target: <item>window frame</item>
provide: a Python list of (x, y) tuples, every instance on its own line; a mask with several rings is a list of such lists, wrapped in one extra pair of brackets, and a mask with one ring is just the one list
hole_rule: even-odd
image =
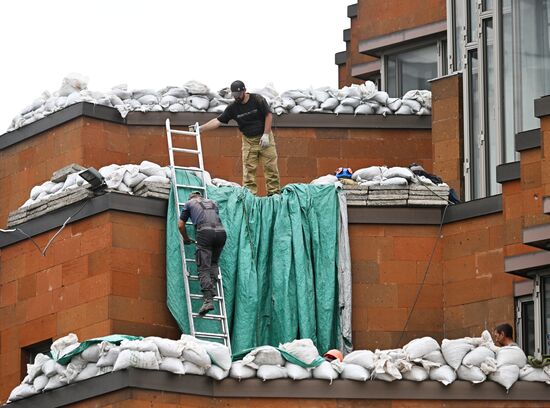
[[(525, 339), (526, 333), (524, 333), (525, 317), (523, 312), (523, 308), (525, 304), (532, 303), (533, 305), (533, 316), (536, 326), (535, 311), (536, 307), (534, 298), (532, 294), (528, 295), (518, 296), (514, 298), (515, 304), (515, 317), (516, 343), (527, 353), (526, 337)], [(535, 352), (536, 350), (536, 329), (534, 329), (533, 333), (531, 333), (535, 341)]]

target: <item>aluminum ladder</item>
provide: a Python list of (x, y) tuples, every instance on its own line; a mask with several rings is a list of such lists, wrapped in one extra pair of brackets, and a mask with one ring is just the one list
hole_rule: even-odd
[[(222, 342), (231, 350), (229, 333), (221, 270), (218, 268), (218, 277), (216, 285), (216, 292), (213, 298), (215, 309), (208, 314), (202, 316), (197, 313), (203, 302), (203, 296), (201, 292), (195, 257), (189, 256), (191, 251), (194, 256), (196, 249), (196, 244), (189, 244), (187, 254), (182, 237), (179, 233), (180, 249), (182, 260), (182, 270), (183, 274), (190, 332), (192, 336), (206, 340)], [(171, 128), (169, 118), (165, 121), (170, 165), (173, 195), (178, 220), (189, 193), (193, 191), (202, 191), (203, 197), (207, 198), (207, 191), (204, 179), (204, 166), (199, 126), (198, 122), (188, 131), (176, 130)], [(182, 153), (187, 155), (195, 155), (198, 159), (198, 167), (179, 166), (175, 164), (174, 153)], [(193, 149), (173, 146), (176, 138), (183, 139), (185, 136), (188, 141), (190, 137), (194, 137), (196, 148)], [(188, 180), (191, 174), (200, 180), (200, 185), (194, 185)], [(187, 234), (194, 238), (194, 227)], [(186, 228), (193, 225), (189, 219), (186, 224)], [(195, 174), (200, 173), (200, 178)]]

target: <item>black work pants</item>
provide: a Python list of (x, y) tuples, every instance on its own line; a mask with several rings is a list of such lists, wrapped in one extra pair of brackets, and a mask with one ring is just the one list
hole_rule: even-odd
[(196, 231), (196, 261), (201, 290), (215, 292), (215, 284), (218, 278), (218, 261), (226, 240), (226, 232), (223, 230), (207, 229), (201, 229)]

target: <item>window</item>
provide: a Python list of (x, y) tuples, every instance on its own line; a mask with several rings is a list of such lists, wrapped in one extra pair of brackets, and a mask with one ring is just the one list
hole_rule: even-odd
[(39, 353), (46, 354), (50, 352), (50, 348), (52, 344), (52, 340), (48, 339), (38, 343), (25, 347), (21, 349), (21, 379), (22, 381), (27, 372), (27, 364), (33, 364), (36, 357)]
[(465, 148), (464, 174), (467, 200), (500, 193), (500, 186), (496, 181), (496, 166), (517, 160), (514, 144), (515, 133), (539, 127), (539, 121), (534, 115), (534, 99), (550, 93), (550, 0), (447, 0), (448, 38), (451, 45), (448, 50), (448, 66), (450, 70), (462, 72), (464, 80)]
[(518, 344), (524, 351), (528, 355), (535, 355), (535, 326), (534, 305), (533, 296), (523, 296), (516, 299), (516, 341)]

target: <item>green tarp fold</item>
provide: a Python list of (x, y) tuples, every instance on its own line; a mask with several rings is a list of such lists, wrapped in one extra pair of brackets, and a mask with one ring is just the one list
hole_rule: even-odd
[[(265, 345), (274, 346), (300, 338), (311, 338), (321, 353), (340, 346), (339, 306), (338, 301), (338, 258), (339, 202), (336, 187), (299, 184), (285, 186), (281, 194), (268, 197), (256, 197), (245, 188), (225, 187), (208, 187), (208, 197), (218, 202), (221, 218), (227, 232), (227, 240), (220, 260), (233, 355), (238, 354), (250, 348)], [(177, 223), (178, 214), (171, 194), (167, 217), (167, 304), (182, 332), (189, 333), (189, 328), (180, 251), (180, 239)], [(188, 191), (179, 190), (180, 202), (186, 202)], [(187, 175), (182, 184), (201, 184)], [(193, 257), (194, 246), (186, 246), (186, 257)], [(201, 331), (209, 329), (201, 326)]]

